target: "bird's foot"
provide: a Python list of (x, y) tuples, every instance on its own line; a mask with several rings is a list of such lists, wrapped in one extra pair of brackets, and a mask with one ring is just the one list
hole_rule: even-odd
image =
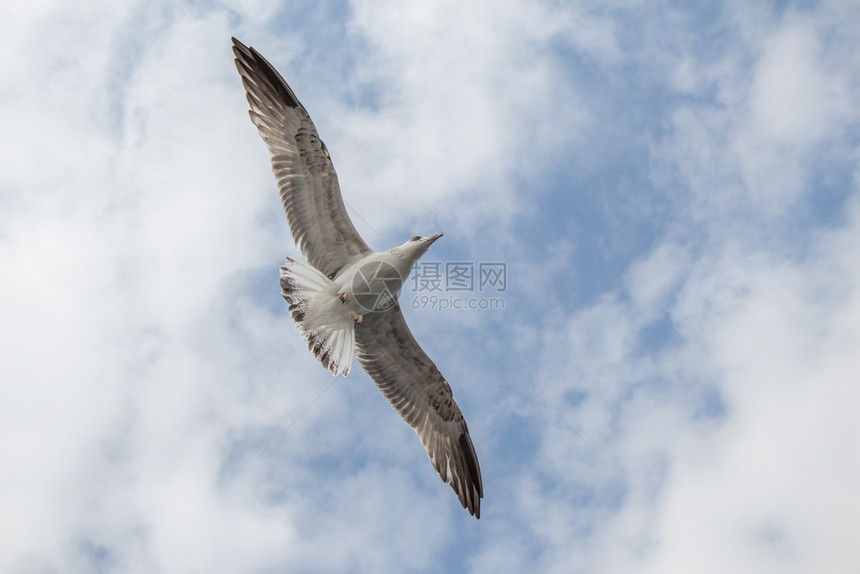
[(342, 303), (346, 303), (347, 299), (347, 294), (346, 292), (342, 292), (337, 294)]
[(357, 326), (361, 325), (363, 320), (363, 315), (354, 314), (353, 315), (355, 326)]

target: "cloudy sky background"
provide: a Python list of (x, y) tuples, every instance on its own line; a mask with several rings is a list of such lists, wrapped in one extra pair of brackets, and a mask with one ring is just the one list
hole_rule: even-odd
[[(860, 391), (860, 9), (855, 2), (501, 2), (45, 2), (4, 3), (0, 11), (0, 450), (0, 572), (853, 572), (860, 561), (860, 437), (856, 422)], [(416, 438), (361, 371), (334, 380), (308, 354), (280, 297), (277, 275), (283, 256), (296, 254), (277, 198), (265, 148), (252, 125), (229, 47), (231, 35), (258, 49), (280, 70), (309, 110), (333, 157), (354, 222), (371, 246), (380, 250), (419, 234), (446, 233), (424, 260), (507, 263), (503, 310), (443, 311), (411, 307), (421, 294), (406, 288), (401, 299), (414, 333), (448, 379), (466, 417), (483, 471), (485, 495), (480, 522), (469, 516), (435, 474)]]

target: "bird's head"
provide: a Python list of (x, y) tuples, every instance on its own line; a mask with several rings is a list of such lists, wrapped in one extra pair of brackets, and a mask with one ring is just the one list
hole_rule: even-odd
[(417, 235), (411, 238), (399, 247), (395, 248), (403, 256), (411, 262), (409, 263), (414, 263), (424, 255), (432, 243), (433, 243), (443, 235), (443, 233), (439, 233), (435, 235), (427, 237)]

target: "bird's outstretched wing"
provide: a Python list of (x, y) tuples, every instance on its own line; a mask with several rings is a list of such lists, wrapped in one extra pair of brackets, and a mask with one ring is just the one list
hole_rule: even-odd
[(377, 385), (392, 406), (417, 433), (434, 467), (444, 482), (448, 482), (456, 493), (463, 507), (476, 517), (480, 517), (480, 501), (483, 496), (481, 474), (476, 454), (462, 413), (453, 399), (450, 387), (437, 368), (414, 339), (401, 313), (398, 304), (388, 309), (366, 314), (362, 324), (356, 330), (357, 358), (364, 369)]
[(341, 195), (336, 174), (328, 152), (308, 114), (284, 79), (262, 55), (233, 38), (233, 48), (236, 66), (242, 78), (250, 108), (249, 114), (271, 154), (273, 170), (284, 209), (294, 241), (309, 263), (331, 278), (342, 268), (371, 252), (348, 217)]

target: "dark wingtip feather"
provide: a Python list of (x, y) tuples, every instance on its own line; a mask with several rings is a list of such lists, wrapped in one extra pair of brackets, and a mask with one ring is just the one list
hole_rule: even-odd
[(472, 489), (471, 496), (466, 497), (470, 502), (469, 506), (464, 505), (478, 520), (480, 517), (480, 502), (483, 497), (483, 491), (481, 474), (476, 454), (471, 439), (466, 431), (460, 435), (458, 442), (463, 456), (465, 469), (468, 473), (468, 477), (464, 477), (465, 487)]
[(300, 108), (301, 104), (290, 87), (277, 70), (257, 51), (253, 47), (249, 47), (232, 37), (233, 50), (236, 60), (236, 66), (242, 76), (247, 78), (248, 70), (252, 70), (260, 74), (267, 84), (278, 93), (280, 101), (293, 108)]

